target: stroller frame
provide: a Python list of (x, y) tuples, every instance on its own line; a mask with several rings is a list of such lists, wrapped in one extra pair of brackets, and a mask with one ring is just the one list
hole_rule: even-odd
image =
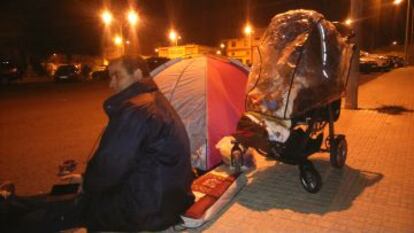
[[(341, 100), (342, 93), (335, 96), (325, 97), (318, 102), (321, 104), (305, 109), (300, 109), (293, 116), (291, 112), (287, 115), (287, 105), (284, 106), (284, 111), (283, 116), (269, 114), (268, 117), (278, 118), (275, 120), (290, 120), (290, 134), (284, 138), (277, 141), (278, 136), (273, 137), (275, 141), (269, 139), (269, 132), (266, 130), (267, 126), (259, 121), (254, 121), (245, 115), (240, 120), (237, 126), (237, 131), (233, 135), (235, 138), (234, 145), (231, 152), (231, 163), (238, 172), (243, 164), (243, 151), (239, 148), (246, 148), (251, 147), (261, 154), (287, 164), (297, 165), (299, 169), (299, 176), (301, 183), (305, 190), (311, 193), (315, 193), (319, 191), (322, 185), (322, 180), (320, 175), (308, 157), (317, 152), (329, 152), (331, 165), (336, 168), (342, 168), (345, 164), (347, 156), (347, 142), (344, 134), (335, 134), (334, 124), (338, 119), (340, 114)], [(322, 70), (321, 71), (321, 77), (328, 78), (326, 71), (328, 64), (326, 60), (327, 54), (327, 39), (325, 30), (321, 18), (310, 31), (309, 38), (313, 35), (318, 35), (312, 33), (318, 33), (321, 47), (320, 53)], [(306, 47), (310, 42), (310, 38), (301, 48), (294, 70), (289, 78), (290, 85), (289, 86), (286, 103), (290, 103), (291, 92), (297, 70), (304, 53)], [(336, 28), (341, 36), (345, 38), (347, 42), (354, 36), (353, 32), (345, 30), (338, 24)], [(258, 67), (258, 76), (253, 87), (247, 91), (248, 94), (253, 91), (261, 78), (262, 68), (261, 62)], [(350, 66), (348, 66), (344, 78), (343, 89), (347, 86), (350, 70)], [(259, 109), (252, 109), (251, 112), (257, 112), (261, 116), (265, 117), (267, 113)], [(328, 136), (324, 139), (323, 133), (326, 125), (329, 126)], [(262, 57), (260, 49), (258, 51), (260, 61), (262, 61)], [(354, 56), (353, 52), (349, 58), (350, 63)], [(325, 143), (325, 147), (321, 148), (323, 140)], [(302, 126), (306, 127), (306, 130), (301, 129)], [(350, 48), (355, 49), (354, 44)], [(300, 15), (302, 11), (297, 11)], [(284, 132), (275, 132), (281, 134)]]
[[(336, 168), (342, 168), (345, 164), (347, 153), (347, 142), (344, 134), (335, 134), (334, 123), (339, 117), (340, 111), (341, 100), (339, 99), (325, 106), (315, 109), (300, 117), (294, 118), (292, 120), (291, 134), (288, 140), (284, 143), (270, 141), (265, 130), (255, 123), (251, 122), (250, 129), (245, 130), (246, 122), (238, 125), (238, 130), (233, 136), (237, 139), (232, 143), (234, 144), (231, 155), (232, 165), (235, 166), (236, 171), (240, 171), (243, 161), (243, 152), (240, 148), (240, 144), (246, 147), (252, 147), (259, 153), (265, 156), (290, 165), (297, 165), (299, 169), (299, 176), (301, 183), (305, 190), (311, 193), (315, 193), (319, 191), (322, 186), (322, 180), (320, 175), (308, 157), (317, 152), (330, 152), (330, 164)], [(327, 124), (329, 128), (329, 135), (325, 139), (325, 148), (321, 148), (323, 140), (323, 132)], [(306, 130), (304, 132), (300, 126), (305, 126)], [(254, 133), (260, 131), (262, 133)]]

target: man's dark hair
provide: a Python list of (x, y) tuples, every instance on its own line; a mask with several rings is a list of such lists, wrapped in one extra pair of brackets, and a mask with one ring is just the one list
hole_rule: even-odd
[(140, 56), (135, 57), (127, 56), (123, 56), (112, 61), (111, 63), (113, 64), (119, 62), (121, 63), (129, 75), (133, 75), (136, 70), (139, 69), (140, 69), (144, 78), (149, 76), (150, 74), (150, 72), (147, 64), (145, 60)]

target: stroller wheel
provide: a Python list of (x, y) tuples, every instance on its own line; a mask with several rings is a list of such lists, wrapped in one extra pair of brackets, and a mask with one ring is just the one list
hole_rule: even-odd
[(300, 165), (300, 179), (301, 183), (305, 190), (311, 193), (317, 193), (320, 189), (322, 185), (322, 180), (320, 175), (316, 169), (315, 169), (310, 161), (308, 161), (308, 162), (302, 165)]
[(243, 152), (239, 149), (233, 149), (231, 153), (231, 163), (232, 167), (234, 167), (236, 173), (237, 173), (241, 172), (241, 168), (243, 165)]
[(336, 168), (342, 168), (345, 164), (345, 163), (347, 156), (347, 142), (344, 135), (338, 135), (334, 140), (334, 145), (331, 145), (332, 147), (330, 151), (330, 161), (332, 166)]

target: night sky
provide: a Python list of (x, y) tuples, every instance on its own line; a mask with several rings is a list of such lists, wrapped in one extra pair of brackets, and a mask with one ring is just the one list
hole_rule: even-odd
[[(103, 28), (99, 14), (104, 5), (108, 6), (114, 13), (114, 17), (123, 17), (122, 12), (126, 10), (130, 4), (135, 4), (142, 20), (138, 28), (141, 51), (145, 54), (151, 53), (156, 46), (168, 45), (167, 34), (169, 28), (174, 27), (184, 39), (179, 43), (195, 43), (216, 46), (221, 39), (239, 37), (243, 26), (248, 18), (254, 27), (266, 27), (272, 17), (278, 13), (297, 8), (314, 9), (321, 12), (330, 20), (344, 20), (349, 12), (349, 0), (140, 0), (136, 1), (118, 0), (109, 1), (95, 0), (1, 0), (0, 7), (0, 14), (2, 18), (0, 25), (0, 38), (1, 46), (19, 46), (33, 53), (65, 52), (70, 53), (95, 54), (99, 53)], [(400, 26), (386, 37), (400, 37)], [(397, 16), (397, 23), (404, 18)], [(363, 0), (367, 1), (386, 1), (384, 0)]]

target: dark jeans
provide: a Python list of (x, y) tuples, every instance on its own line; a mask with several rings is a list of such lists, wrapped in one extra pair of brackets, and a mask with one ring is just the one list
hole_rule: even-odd
[(61, 230), (84, 226), (83, 225), (82, 220), (83, 219), (82, 214), (85, 202), (82, 195), (63, 196), (59, 197), (46, 195), (40, 196), (23, 197), (15, 196), (10, 196), (7, 200), (1, 199), (0, 202), (0, 232), (57, 232)]

